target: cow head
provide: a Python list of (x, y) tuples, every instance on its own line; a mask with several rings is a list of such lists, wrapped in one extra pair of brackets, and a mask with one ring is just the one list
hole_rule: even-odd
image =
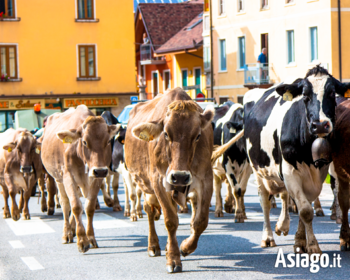
[(277, 93), (282, 96), (287, 96), (290, 100), (301, 96), (305, 105), (306, 115), (310, 133), (319, 137), (325, 137), (333, 130), (333, 126), (335, 114), (336, 101), (335, 97), (336, 93), (344, 96), (345, 92), (350, 88), (350, 83), (343, 84), (330, 75), (327, 70), (318, 65), (309, 71), (304, 79), (298, 79), (292, 84), (281, 84), (276, 89)]
[(121, 125), (107, 125), (105, 121), (102, 117), (89, 116), (77, 130), (74, 129), (58, 132), (57, 136), (63, 143), (70, 144), (77, 143), (77, 151), (78, 155), (85, 164), (89, 177), (96, 178), (105, 178), (108, 174), (108, 167), (111, 161), (111, 152), (110, 141), (117, 132)]
[(7, 144), (2, 147), (9, 152), (17, 152), (20, 164), (20, 172), (25, 174), (34, 173), (33, 166), (33, 162), (35, 154), (39, 154), (41, 147), (41, 143), (38, 143), (31, 133), (24, 131), (17, 136), (16, 141)]
[[(166, 155), (168, 163), (168, 168), (166, 174), (166, 182), (171, 185), (176, 186), (189, 186), (192, 182), (191, 167), (197, 145), (201, 138), (202, 131), (206, 129), (211, 129), (211, 122), (214, 116), (214, 108), (208, 106), (204, 113), (201, 113), (201, 109), (196, 103), (191, 100), (183, 101), (173, 101), (168, 107), (164, 120), (157, 122), (143, 123), (134, 127), (132, 131), (134, 137), (146, 141), (158, 140), (158, 142), (165, 146)], [(155, 153), (162, 153), (163, 149), (159, 152), (156, 148)]]

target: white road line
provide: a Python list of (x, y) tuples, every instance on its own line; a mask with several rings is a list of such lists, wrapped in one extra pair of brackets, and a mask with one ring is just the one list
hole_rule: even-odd
[(21, 257), (22, 261), (28, 266), (30, 270), (35, 270), (44, 269), (44, 267), (33, 257)]
[(50, 233), (55, 232), (51, 227), (44, 222), (38, 217), (32, 217), (31, 220), (23, 220), (15, 221), (11, 219), (7, 219), (5, 220), (6, 222), (15, 234), (15, 235), (19, 236), (26, 235), (37, 234)]
[[(136, 226), (132, 224), (119, 219), (113, 217), (103, 213), (95, 213), (93, 219), (93, 225), (94, 229), (106, 229), (117, 228), (130, 227), (134, 227)], [(86, 215), (83, 215), (83, 221), (85, 225), (87, 224)]]
[(15, 249), (19, 248), (23, 248), (25, 247), (21, 241), (20, 240), (16, 240), (14, 241), (9, 241), (10, 245)]

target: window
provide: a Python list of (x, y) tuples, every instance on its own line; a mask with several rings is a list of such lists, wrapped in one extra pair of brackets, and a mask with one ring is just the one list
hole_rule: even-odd
[(224, 15), (225, 13), (225, 0), (219, 0), (219, 15)]
[(15, 17), (15, 5), (14, 1), (16, 0), (0, 0), (0, 13), (3, 13), (6, 17), (13, 18)]
[(210, 30), (210, 20), (209, 16), (204, 16), (204, 32), (209, 32)]
[(287, 31), (287, 53), (288, 51), (287, 61), (288, 65), (289, 63), (293, 63), (295, 62), (295, 58), (294, 41), (294, 30), (291, 30)]
[(188, 86), (188, 71), (186, 70), (182, 70), (182, 86), (183, 88)]
[(7, 45), (0, 45), (0, 59), (1, 75), (8, 76), (8, 78), (12, 79), (16, 79), (18, 71), (17, 70), (17, 50), (16, 46), (11, 45), (5, 46)]
[(239, 63), (239, 69), (241, 69), (245, 68), (246, 61), (245, 52), (245, 37), (239, 37), (238, 40), (238, 45)]
[(163, 73), (164, 88), (164, 92), (168, 89), (172, 88), (171, 87), (170, 72), (169, 70), (165, 70)]
[(243, 105), (243, 102), (244, 96), (237, 96), (237, 102)]
[(311, 27), (310, 30), (310, 35), (311, 53), (311, 61), (315, 61), (318, 60), (318, 38), (317, 27)]
[(95, 57), (96, 59), (95, 46), (93, 45), (87, 45), (85, 46), (79, 46), (79, 77), (82, 78), (95, 78), (96, 76), (96, 62)]
[(225, 71), (227, 70), (226, 59), (226, 40), (224, 39), (220, 39), (219, 42), (219, 51), (220, 63), (219, 68), (220, 66), (220, 71)]
[(153, 93), (153, 97), (154, 97), (159, 93), (158, 80), (158, 73), (157, 71), (153, 71), (152, 74), (152, 81)]
[(194, 77), (195, 85), (198, 86), (200, 87), (198, 88), (196, 88), (196, 97), (197, 95), (197, 94), (201, 93), (201, 68), (195, 68), (194, 71)]
[(228, 101), (228, 96), (219, 96), (219, 104), (222, 104)]
[(261, 9), (264, 9), (268, 8), (268, 0), (261, 0)]
[(294, 0), (286, 0), (285, 3), (288, 4), (294, 3)]
[(211, 61), (210, 44), (210, 37), (204, 37), (203, 40), (203, 51), (204, 69), (206, 71), (210, 71), (211, 69)]
[(81, 19), (93, 19), (94, 17), (94, 11), (93, 7), (94, 3), (92, 2), (95, 0), (77, 0), (78, 2), (78, 18)]
[(244, 0), (238, 0), (238, 12), (243, 12), (245, 7), (244, 6)]

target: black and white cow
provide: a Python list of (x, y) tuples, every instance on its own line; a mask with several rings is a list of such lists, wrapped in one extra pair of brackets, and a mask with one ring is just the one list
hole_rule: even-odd
[[(246, 139), (249, 159), (259, 187), (260, 199), (264, 214), (264, 226), (261, 247), (276, 246), (274, 240), (269, 217), (270, 206), (269, 201), (269, 196), (281, 192), (287, 196), (286, 189), (295, 202), (299, 211), (299, 223), (295, 238), (294, 252), (322, 253), (314, 235), (312, 226), (313, 212), (311, 204), (320, 194), (323, 182), (327, 174), (329, 164), (315, 166), (312, 158), (311, 147), (314, 140), (318, 137), (327, 137), (333, 129), (336, 103), (335, 98), (335, 93), (342, 95), (350, 88), (350, 84), (342, 84), (328, 73), (324, 68), (317, 66), (310, 70), (304, 79), (298, 79), (291, 84), (282, 83), (275, 88), (271, 88), (265, 91), (257, 102), (249, 101), (250, 91), (245, 102), (244, 122), (245, 128), (244, 135)], [(287, 209), (285, 216), (280, 218), (276, 226), (276, 231), (283, 232), (289, 230), (289, 218)]]
[[(111, 141), (112, 155), (112, 159), (110, 167), (109, 174), (106, 179), (107, 192), (110, 193), (110, 185), (112, 185), (114, 194), (114, 205), (119, 208), (112, 207), (114, 211), (121, 211), (117, 194), (119, 178), (119, 175), (123, 176), (125, 195), (125, 201), (124, 216), (129, 217), (131, 221), (137, 221), (137, 217), (142, 218), (143, 216), (142, 212), (141, 199), (142, 192), (136, 185), (132, 180), (130, 175), (126, 167), (124, 159), (124, 144), (126, 129), (122, 127), (117, 134)], [(105, 111), (101, 116), (103, 117), (108, 125), (113, 124), (119, 123), (116, 117), (109, 111)], [(129, 199), (131, 200), (131, 210), (130, 206)]]
[[(228, 190), (225, 202), (225, 211), (232, 214), (233, 204), (235, 205), (235, 222), (243, 222), (246, 218), (244, 203), (244, 196), (250, 174), (251, 175), (252, 171), (248, 161), (245, 139), (242, 138), (227, 149), (225, 153), (216, 160), (213, 166), (214, 178), (214, 188), (216, 196), (216, 202), (215, 217), (223, 217), (221, 191), (222, 181), (227, 180), (228, 184)], [(230, 141), (237, 133), (243, 129), (243, 106), (240, 104), (236, 104), (231, 101), (229, 101), (218, 108), (217, 107), (213, 121), (215, 125), (214, 134), (214, 145), (223, 145)]]

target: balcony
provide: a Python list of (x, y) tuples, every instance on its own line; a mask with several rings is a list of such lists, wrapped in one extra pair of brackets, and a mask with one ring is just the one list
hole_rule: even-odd
[(153, 57), (152, 53), (151, 46), (150, 44), (142, 44), (140, 48), (140, 61), (141, 65), (154, 65), (165, 64), (166, 62), (167, 61), (163, 58), (165, 57)]
[(254, 88), (268, 88), (272, 86), (272, 84), (270, 80), (270, 68), (268, 63), (253, 63), (251, 64), (246, 64), (245, 68), (244, 69), (244, 86), (251, 89)]

